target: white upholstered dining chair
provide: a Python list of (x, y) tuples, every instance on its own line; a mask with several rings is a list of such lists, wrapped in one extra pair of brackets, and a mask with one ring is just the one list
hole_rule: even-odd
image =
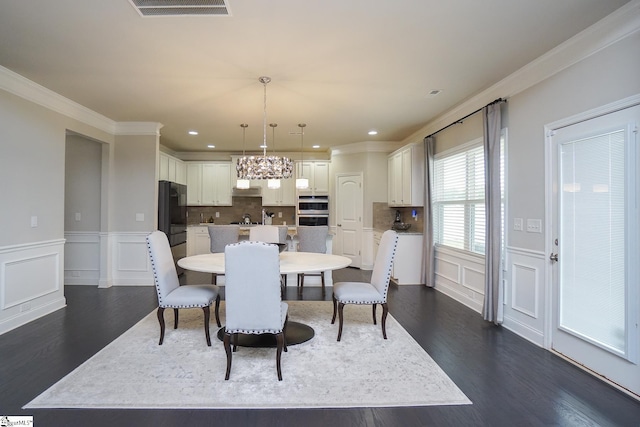
[(337, 311), (339, 318), (339, 328), (337, 341), (340, 341), (343, 327), (343, 309), (346, 304), (361, 304), (372, 305), (373, 317), (373, 323), (376, 324), (376, 308), (377, 304), (381, 304), (383, 309), (381, 324), (384, 339), (387, 339), (386, 330), (386, 319), (388, 312), (387, 297), (392, 268), (395, 257), (398, 237), (396, 232), (392, 230), (388, 230), (383, 233), (375, 260), (370, 283), (362, 282), (339, 282), (334, 284), (333, 291), (333, 315), (331, 323), (334, 325)]
[[(297, 226), (298, 252), (326, 253), (327, 247), (328, 226)], [(320, 276), (321, 278), (322, 294), (324, 295), (325, 291), (325, 283), (324, 272), (318, 273), (298, 273), (298, 284), (299, 292), (302, 293), (305, 276)]]
[(278, 380), (282, 380), (281, 365), (281, 352), (287, 350), (285, 335), (288, 309), (288, 305), (281, 300), (280, 285), (280, 268), (279, 251), (276, 245), (261, 242), (249, 241), (244, 241), (236, 244), (228, 245), (225, 250), (225, 266), (226, 282), (225, 286), (226, 318), (225, 332), (223, 340), (227, 358), (227, 366), (225, 380), (229, 379), (232, 361), (232, 352), (231, 345), (233, 341), (233, 352), (236, 351), (238, 334), (274, 334), (276, 339), (276, 365)]
[[(224, 253), (226, 245), (238, 242), (240, 229), (239, 225), (208, 225), (208, 231), (210, 238), (210, 253)], [(220, 274), (212, 273), (212, 283), (217, 286), (217, 276), (222, 275)]]
[(153, 272), (158, 301), (157, 317), (160, 324), (160, 336), (159, 345), (162, 345), (165, 332), (164, 310), (171, 307), (174, 311), (174, 329), (178, 328), (178, 309), (202, 308), (204, 315), (204, 326), (207, 345), (211, 346), (209, 327), (210, 315), (210, 306), (215, 300), (215, 316), (217, 325), (221, 326), (219, 318), (219, 307), (220, 301), (219, 288), (214, 285), (188, 285), (180, 286), (170, 246), (166, 234), (160, 231), (154, 231), (146, 237), (148, 250)]

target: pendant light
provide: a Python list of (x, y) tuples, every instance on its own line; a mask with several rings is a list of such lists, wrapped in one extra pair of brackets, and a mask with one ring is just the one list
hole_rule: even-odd
[[(238, 179), (236, 184), (236, 188), (241, 189), (249, 189), (250, 187), (250, 180), (241, 178), (239, 179)], [(240, 125), (242, 127), (243, 131), (243, 158), (245, 155), (245, 145), (246, 129), (249, 125), (244, 123)]]
[(309, 180), (306, 178), (304, 178), (304, 165), (303, 160), (304, 138), (304, 127), (306, 127), (306, 123), (302, 123), (298, 124), (301, 130), (300, 133), (301, 137), (301, 153), (300, 174), (300, 178), (296, 178), (296, 189), (305, 189), (309, 188)]
[[(279, 189), (281, 185), (280, 179), (268, 179), (267, 183), (267, 187), (270, 189)], [(277, 123), (270, 123), (269, 125), (272, 129), (272, 136), (273, 152), (275, 156), (275, 127), (277, 127)]]

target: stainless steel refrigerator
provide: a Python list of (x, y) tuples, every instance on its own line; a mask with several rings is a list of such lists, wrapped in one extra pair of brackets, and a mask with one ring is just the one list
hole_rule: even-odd
[[(186, 256), (187, 228), (187, 189), (186, 185), (176, 183), (168, 181), (159, 181), (158, 214), (158, 229), (167, 235), (171, 248), (174, 260), (176, 261)], [(176, 265), (178, 274), (182, 274), (184, 270)]]

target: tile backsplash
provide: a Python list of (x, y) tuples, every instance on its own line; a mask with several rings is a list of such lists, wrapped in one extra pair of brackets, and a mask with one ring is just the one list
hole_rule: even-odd
[[(424, 207), (403, 207), (397, 208), (393, 207), (389, 207), (387, 203), (383, 202), (373, 202), (373, 228), (376, 230), (386, 230), (390, 229), (395, 219), (396, 211), (399, 211), (403, 222), (411, 224), (410, 232), (423, 232), (424, 226), (423, 222), (424, 218)], [(417, 214), (417, 220), (414, 220), (411, 214), (414, 209)]]
[[(187, 221), (188, 225), (195, 225), (212, 220), (217, 224), (227, 224), (242, 221), (244, 214), (250, 214), (252, 222), (261, 222), (262, 198), (258, 197), (233, 197), (232, 206), (189, 206), (187, 209), (188, 219)], [(264, 207), (267, 213), (275, 213), (272, 222), (275, 225), (282, 225), (285, 221), (287, 225), (295, 225), (295, 207), (291, 206), (284, 206), (280, 207)], [(282, 217), (277, 216), (280, 211), (282, 213)], [(220, 217), (215, 217), (217, 212)]]

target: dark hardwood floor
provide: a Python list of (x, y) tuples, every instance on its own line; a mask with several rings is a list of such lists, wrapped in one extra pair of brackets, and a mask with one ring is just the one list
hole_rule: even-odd
[[(640, 426), (640, 402), (592, 377), (565, 361), (506, 330), (484, 322), (478, 314), (437, 291), (420, 286), (392, 286), (389, 300), (390, 312), (407, 330), (472, 401), (472, 405), (454, 406), (346, 409), (212, 410), (21, 410), (22, 406), (63, 377), (129, 328), (156, 307), (155, 289), (151, 287), (116, 287), (108, 289), (76, 286), (65, 288), (68, 307), (0, 336), (0, 415), (32, 415), (37, 426), (383, 426)], [(333, 274), (337, 280), (366, 280), (370, 273), (347, 268)], [(330, 300), (330, 287), (323, 298), (319, 288), (307, 287), (304, 291), (304, 300)], [(188, 273), (184, 280), (189, 283), (208, 283), (210, 275)], [(289, 285), (287, 299), (301, 299), (294, 286)]]

